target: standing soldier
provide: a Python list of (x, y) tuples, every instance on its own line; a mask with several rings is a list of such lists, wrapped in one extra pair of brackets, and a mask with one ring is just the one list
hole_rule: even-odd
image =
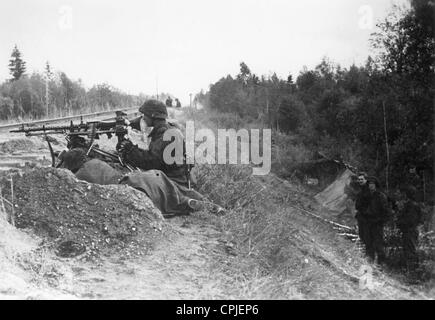
[(176, 108), (181, 108), (181, 104), (178, 98), (175, 99), (176, 104)]
[(396, 223), (402, 234), (403, 257), (403, 261), (408, 271), (414, 270), (418, 262), (416, 250), (418, 243), (418, 226), (422, 221), (422, 213), (417, 201), (416, 203), (417, 190), (414, 186), (408, 185), (400, 191), (404, 191), (406, 198), (404, 203), (399, 207), (399, 211)]
[(167, 108), (168, 107), (172, 107), (172, 99), (169, 95), (165, 102)]
[(369, 177), (367, 180), (369, 190), (368, 205), (366, 210), (363, 215), (366, 222), (366, 254), (373, 263), (375, 261), (375, 257), (377, 254), (377, 263), (380, 264), (385, 261), (384, 240), (384, 226), (391, 215), (391, 210), (386, 195), (380, 191), (380, 183), (376, 177)]
[(410, 163), (408, 167), (408, 171), (405, 173), (405, 177), (406, 184), (415, 187), (416, 190), (415, 201), (422, 201), (423, 199), (423, 183), (422, 179), (418, 173), (417, 167), (414, 163)]
[(359, 188), (359, 190), (356, 196), (355, 201), (356, 216), (355, 217), (357, 221), (358, 225), (358, 229), (360, 241), (366, 246), (366, 240), (368, 231), (367, 230), (367, 222), (365, 216), (364, 216), (368, 206), (369, 191), (367, 183), (367, 173), (363, 172), (358, 173), (357, 181)]

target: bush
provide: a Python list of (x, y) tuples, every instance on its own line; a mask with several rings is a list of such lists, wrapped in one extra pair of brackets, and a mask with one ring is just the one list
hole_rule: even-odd
[(273, 132), (272, 155), (272, 171), (280, 176), (285, 177), (292, 177), (296, 168), (302, 163), (308, 161), (312, 159), (312, 151), (310, 150), (304, 145), (298, 141), (298, 137), (295, 135), (289, 135), (275, 131)]
[(2, 97), (0, 94), (0, 119), (3, 120), (9, 120), (10, 118), (13, 114), (13, 110), (14, 106), (13, 101), (11, 98), (7, 97)]
[(278, 113), (278, 117), (279, 125), (280, 129), (286, 132), (292, 131), (295, 132), (302, 126), (304, 122), (308, 121), (308, 116), (305, 109), (305, 106), (302, 101), (291, 95), (283, 98), (279, 106)]

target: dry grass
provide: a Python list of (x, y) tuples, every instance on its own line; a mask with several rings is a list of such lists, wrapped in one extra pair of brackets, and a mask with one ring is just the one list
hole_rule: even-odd
[[(219, 273), (228, 274), (228, 290), (232, 297), (247, 299), (393, 299), (401, 298), (410, 299), (423, 296), (413, 293), (396, 281), (375, 270), (374, 285), (370, 290), (360, 288), (360, 269), (367, 263), (358, 245), (338, 236), (331, 226), (304, 214), (297, 207), (315, 211), (317, 208), (310, 194), (298, 182), (286, 183), (272, 174), (264, 177), (253, 177), (249, 166), (235, 165), (198, 165), (196, 169), (199, 191), (228, 210), (227, 216), (219, 217), (199, 214), (198, 217), (214, 224), (226, 235), (234, 256), (225, 256), (214, 266)], [(288, 173), (294, 165), (305, 160), (310, 153), (290, 138), (276, 134), (275, 144), (280, 152), (274, 154), (273, 162), (284, 168), (281, 173)], [(188, 109), (188, 118), (197, 120), (195, 127), (216, 128), (216, 121), (203, 110), (196, 112)]]
[[(289, 135), (273, 130), (272, 133), (272, 171), (279, 176), (287, 177), (291, 176), (298, 165), (311, 159), (313, 152), (300, 142), (296, 136)], [(189, 108), (185, 108), (183, 118), (195, 121), (195, 128), (209, 128), (216, 132), (217, 129), (233, 129), (238, 130), (243, 128), (248, 130), (253, 129), (261, 129), (266, 128), (262, 122), (258, 120), (250, 118), (241, 118), (237, 115), (226, 113), (219, 113), (215, 111), (205, 109), (197, 110)]]
[(227, 208), (227, 215), (220, 217), (201, 214), (196, 216), (217, 226), (226, 236), (231, 257), (224, 255), (215, 265), (216, 270), (229, 276), (228, 289), (232, 296), (244, 299), (362, 299), (408, 299), (424, 297), (403, 286), (397, 281), (385, 275), (379, 270), (375, 270), (374, 287), (369, 290), (361, 290), (359, 282), (361, 276), (360, 269), (367, 264), (358, 245), (338, 236), (330, 225), (306, 215), (296, 207), (313, 210), (317, 209), (307, 193), (299, 186), (284, 184), (272, 175), (268, 177), (258, 178), (251, 176), (249, 168), (242, 166), (210, 166), (205, 165), (197, 167), (199, 180), (204, 183), (200, 190), (212, 200)]
[[(272, 174), (262, 177), (253, 177), (249, 166), (237, 165), (198, 165), (195, 169), (197, 174), (199, 190), (211, 200), (225, 207), (229, 212), (224, 216), (214, 216), (201, 211), (192, 217), (198, 221), (214, 225), (224, 236), (223, 250), (213, 253), (208, 284), (197, 293), (197, 298), (256, 299), (408, 299), (424, 297), (399, 283), (378, 270), (374, 271), (374, 282), (371, 288), (360, 287), (361, 267), (367, 265), (357, 245), (338, 236), (331, 226), (304, 214), (298, 207), (313, 211), (318, 210), (309, 193), (296, 181), (284, 182)], [(38, 249), (20, 247), (34, 242), (16, 239), (25, 235), (0, 220), (0, 230), (7, 237), (0, 237), (0, 266), (20, 279), (23, 289), (27, 290), (26, 294), (18, 290), (8, 293), (28, 297), (40, 297), (28, 293), (32, 284), (46, 288), (55, 288), (57, 292), (68, 289), (72, 282), (71, 271), (53, 259), (52, 254), (42, 246)], [(288, 168), (306, 157), (307, 151), (285, 137), (278, 137), (277, 145), (287, 148), (280, 158), (281, 164), (289, 160)], [(195, 127), (217, 127), (216, 119), (210, 119), (206, 111), (187, 110), (184, 118), (197, 120)], [(230, 123), (233, 119), (225, 117), (229, 125), (238, 123)], [(10, 288), (18, 285), (9, 280)]]

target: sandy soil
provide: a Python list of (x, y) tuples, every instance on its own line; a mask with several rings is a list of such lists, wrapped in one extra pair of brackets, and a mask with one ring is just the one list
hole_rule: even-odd
[[(97, 186), (75, 181), (71, 174), (57, 173), (46, 167), (50, 165), (48, 149), (40, 138), (23, 138), (0, 133), (0, 163), (3, 197), (11, 199), (7, 179), (14, 171), (5, 171), (21, 160), (25, 167), (17, 166), (24, 175), (15, 173), (16, 225), (26, 229), (16, 229), (6, 222), (10, 207), (4, 202), (0, 212), (0, 299), (254, 299), (302, 299), (320, 297), (317, 293), (303, 292), (293, 288), (309, 287), (311, 283), (299, 284), (294, 280), (276, 278), (272, 275), (255, 275), (255, 264), (250, 257), (241, 255), (231, 241), (231, 235), (221, 231), (210, 221), (215, 219), (205, 212), (186, 217), (178, 217), (168, 220), (160, 219), (145, 196), (126, 186)], [(301, 268), (311, 268), (312, 275), (299, 281), (315, 282), (322, 272), (336, 279), (335, 285), (344, 292), (328, 298), (370, 299), (425, 298), (422, 294), (414, 292), (381, 274), (375, 277), (377, 285), (374, 289), (360, 288), (357, 274), (349, 275), (344, 269), (345, 263), (338, 253), (329, 252), (330, 244), (315, 241), (323, 241), (321, 235), (301, 232), (297, 239), (289, 248), (297, 247), (297, 253), (305, 263)], [(67, 240), (86, 248), (85, 252), (79, 251), (69, 257), (59, 257), (59, 248)], [(101, 147), (110, 150), (116, 142), (101, 139)], [(60, 140), (52, 146), (58, 150), (64, 148), (64, 143)], [(140, 134), (133, 138), (142, 145), (147, 144)], [(284, 193), (293, 192), (292, 186), (284, 186)], [(316, 244), (315, 252), (309, 249), (312, 243)], [(306, 218), (301, 218), (300, 223), (306, 223)]]
[(214, 251), (222, 249), (218, 241), (221, 235), (211, 228), (192, 224), (185, 219), (174, 218), (170, 223), (175, 234), (158, 244), (154, 251), (147, 256), (135, 259), (124, 259), (118, 256), (105, 258), (102, 262), (102, 267), (89, 264), (73, 263), (72, 268), (75, 274), (71, 292), (82, 298), (115, 299), (198, 299), (211, 298), (215, 299), (226, 298), (223, 288), (219, 286), (223, 283), (217, 279), (217, 275), (212, 273), (210, 266)]
[[(130, 208), (133, 197), (133, 206), (139, 206), (139, 211), (151, 210), (145, 196), (134, 189), (120, 192), (116, 188), (132, 189), (125, 186), (98, 186), (74, 181), (73, 175), (44, 168), (50, 165), (48, 148), (40, 137), (28, 138), (4, 135), (0, 136), (0, 168), (2, 172), (2, 195), (7, 199), (11, 199), (8, 181), (10, 175), (14, 174), (14, 181), (16, 225), (25, 230), (14, 228), (2, 220), (10, 235), (7, 242), (3, 242), (0, 250), (10, 250), (0, 260), (4, 265), (0, 274), (1, 279), (0, 298), (5, 299), (151, 299), (177, 299), (228, 298), (223, 288), (225, 275), (218, 276), (210, 266), (227, 254), (224, 236), (210, 225), (201, 220), (192, 223), (193, 217), (179, 217), (159, 223), (159, 227), (140, 229), (138, 216), (127, 223), (124, 217), (136, 214), (136, 210)], [(71, 258), (58, 257), (59, 247), (66, 240), (72, 240), (76, 243), (80, 242), (87, 248), (86, 252)], [(128, 234), (134, 241), (120, 240), (115, 244), (120, 232), (127, 234), (132, 225), (138, 229), (134, 235)], [(103, 148), (110, 150), (113, 142), (103, 137), (100, 142)], [(56, 151), (63, 149), (66, 145), (60, 140), (52, 145)], [(135, 138), (139, 144), (146, 145), (137, 134)], [(109, 220), (105, 213), (108, 207), (110, 217), (116, 217)], [(143, 249), (145, 242), (148, 248), (137, 253), (139, 248)], [(6, 205), (6, 211), (10, 212), (10, 208)], [(104, 241), (111, 240), (110, 245)], [(25, 173), (17, 174), (18, 170)], [(140, 232), (146, 236), (140, 237)]]

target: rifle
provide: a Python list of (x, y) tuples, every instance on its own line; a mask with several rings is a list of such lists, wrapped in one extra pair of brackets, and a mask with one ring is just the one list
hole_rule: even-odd
[(191, 184), (191, 171), (193, 167), (193, 165), (191, 164), (185, 164), (185, 173), (188, 183), (188, 188), (190, 191), (192, 187)]
[[(183, 139), (183, 157), (184, 171), (188, 184), (188, 189), (190, 190), (192, 189), (191, 182), (191, 171), (194, 166), (194, 164), (188, 163), (188, 157), (186, 147), (186, 143), (184, 137)], [(177, 125), (174, 126), (178, 127)]]
[(60, 167), (62, 160), (55, 164), (55, 156), (48, 135), (59, 134), (65, 135), (68, 149), (79, 148), (86, 148), (88, 156), (91, 151), (112, 161), (117, 162), (131, 171), (138, 169), (129, 164), (118, 154), (108, 152), (100, 149), (94, 145), (95, 139), (99, 139), (99, 136), (106, 134), (109, 139), (114, 135), (117, 137), (119, 143), (124, 140), (128, 132), (127, 126), (125, 122), (125, 117), (127, 114), (121, 111), (116, 111), (116, 116), (114, 121), (95, 121), (83, 122), (83, 118), (80, 119), (80, 123), (76, 124), (71, 121), (69, 125), (62, 125), (58, 126), (54, 125), (46, 125), (35, 127), (22, 124), (18, 129), (12, 130), (9, 132), (18, 133), (25, 133), (26, 136), (36, 136), (43, 135), (48, 144), (51, 154), (53, 167)]

